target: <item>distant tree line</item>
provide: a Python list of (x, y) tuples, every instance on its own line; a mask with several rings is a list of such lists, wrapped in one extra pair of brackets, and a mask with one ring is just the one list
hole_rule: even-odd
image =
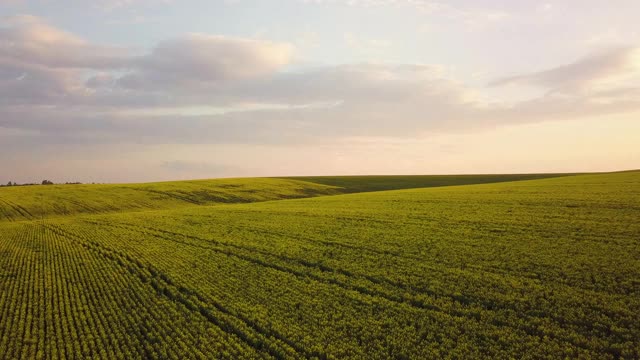
[[(56, 184), (52, 181), (46, 179), (39, 183), (25, 183), (21, 184), (19, 183), (10, 181), (6, 184), (0, 184), (0, 187), (17, 186), (24, 186), (45, 185), (52, 185)], [(59, 185), (66, 185), (79, 184), (83, 184), (80, 182), (66, 182), (64, 183), (59, 183)]]

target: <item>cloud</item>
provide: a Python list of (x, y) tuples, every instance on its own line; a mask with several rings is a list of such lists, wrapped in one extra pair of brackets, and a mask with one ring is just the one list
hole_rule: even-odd
[(85, 108), (41, 108), (25, 107), (10, 112), (6, 109), (0, 109), (0, 127), (24, 129), (39, 132), (38, 142), (142, 143), (149, 144), (307, 144), (340, 141), (354, 137), (420, 138), (432, 134), (471, 132), (503, 126), (572, 119), (640, 110), (640, 92), (636, 89), (597, 93), (586, 96), (547, 96), (507, 106), (487, 105), (475, 99), (472, 92), (461, 85), (441, 77), (429, 67), (376, 65), (368, 64), (317, 69), (313, 72), (290, 75), (267, 84), (249, 96), (234, 95), (246, 99), (261, 99), (265, 102), (315, 102), (315, 105), (282, 106), (264, 109), (193, 115), (188, 113), (165, 115), (89, 111)]
[(263, 81), (242, 84), (227, 90), (227, 95), (246, 99), (257, 102), (273, 102), (282, 104), (339, 103), (353, 104), (358, 103), (378, 103), (403, 101), (415, 96), (432, 95), (462, 91), (462, 87), (451, 89), (457, 85), (442, 76), (441, 68), (437, 66), (418, 64), (387, 64), (363, 63), (309, 68), (302, 71), (281, 73)]
[(68, 104), (70, 100), (84, 97), (86, 93), (83, 76), (88, 71), (112, 71), (126, 67), (131, 57), (125, 49), (113, 46), (93, 44), (75, 35), (53, 27), (40, 18), (27, 15), (6, 17), (0, 29), (0, 105), (51, 105)]
[(139, 55), (128, 49), (112, 46), (92, 44), (75, 35), (48, 25), (43, 19), (31, 16), (15, 16), (7, 19), (6, 25), (0, 28), (0, 94), (5, 95), (0, 101), (6, 105), (18, 105), (23, 104), (69, 106), (85, 105), (104, 106), (157, 106), (161, 101), (169, 106), (175, 103), (192, 104), (204, 101), (209, 96), (209, 92), (222, 92), (221, 86), (229, 83), (267, 77), (273, 74), (290, 62), (293, 50), (292, 45), (258, 40), (199, 34), (189, 34), (159, 43), (147, 54)]
[(556, 92), (568, 92), (583, 91), (601, 83), (620, 78), (636, 75), (640, 68), (640, 48), (632, 47), (621, 47), (590, 54), (574, 62), (542, 71), (499, 79), (491, 83), (492, 86), (515, 85), (533, 85)]
[(32, 105), (42, 103), (49, 103), (63, 100), (66, 93), (73, 91), (72, 75), (68, 71), (47, 69), (37, 66), (25, 64), (15, 64), (0, 58), (0, 106), (11, 104)]
[[(0, 126), (29, 128), (59, 135), (77, 133), (85, 140), (88, 136), (109, 141), (143, 139), (147, 141), (207, 143), (267, 143), (313, 141), (324, 138), (358, 135), (385, 135), (404, 136), (437, 128), (456, 127), (456, 121), (480, 106), (474, 103), (473, 94), (462, 86), (443, 77), (439, 67), (424, 65), (359, 64), (324, 67), (293, 73), (281, 73), (265, 79), (238, 82), (221, 88), (212, 87), (203, 94), (193, 87), (166, 90), (172, 95), (180, 94), (191, 103), (236, 106), (241, 103), (259, 103), (263, 109), (253, 110), (238, 110), (206, 115), (192, 115), (187, 101), (162, 103), (159, 99), (152, 97), (129, 96), (113, 94), (94, 93), (93, 104), (76, 103), (73, 107), (6, 107), (0, 110)], [(120, 111), (134, 106), (151, 107), (154, 101), (159, 105), (173, 104), (178, 109), (183, 109), (183, 115), (142, 115), (138, 112)], [(102, 75), (91, 79), (91, 85), (111, 84), (112, 78)], [(142, 105), (131, 103), (137, 99)]]
[(199, 34), (189, 34), (182, 37), (161, 42), (147, 55), (134, 59), (131, 65), (135, 68), (133, 72), (124, 76), (118, 80), (118, 84), (126, 88), (138, 89), (145, 87), (153, 89), (158, 86), (187, 87), (209, 85), (270, 75), (290, 62), (293, 50), (290, 45), (263, 41)]
[(575, 118), (640, 110), (640, 93), (636, 82), (628, 81), (637, 72), (636, 48), (616, 49), (588, 56), (570, 64), (532, 73), (497, 80), (492, 85), (531, 84), (548, 90), (546, 95), (526, 101), (502, 105), (491, 104), (482, 100), (481, 89), (474, 89), (447, 76), (441, 65), (361, 63), (289, 70), (293, 49), (291, 45), (266, 41), (202, 34), (188, 34), (161, 42), (142, 55), (113, 46), (93, 44), (79, 37), (48, 25), (41, 18), (17, 17), (0, 30), (0, 127), (18, 133), (25, 143), (37, 144), (92, 143), (118, 144), (133, 143), (157, 144), (282, 144), (339, 141), (359, 136), (409, 138), (438, 133), (470, 132), (500, 126)]
[(48, 25), (42, 18), (26, 15), (5, 18), (5, 27), (0, 27), (0, 60), (5, 63), (37, 65), (52, 68), (116, 68), (125, 66), (127, 59), (125, 50), (117, 47), (92, 44), (77, 36)]

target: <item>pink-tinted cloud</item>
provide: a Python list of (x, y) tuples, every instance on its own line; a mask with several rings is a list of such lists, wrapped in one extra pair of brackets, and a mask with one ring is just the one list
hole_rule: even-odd
[(263, 41), (199, 34), (188, 34), (178, 38), (161, 42), (147, 55), (133, 59), (131, 65), (134, 70), (117, 81), (122, 87), (135, 89), (146, 88), (152, 90), (158, 87), (199, 87), (222, 82), (242, 80), (271, 75), (290, 62), (293, 50), (292, 45)]
[(574, 62), (542, 71), (498, 79), (490, 84), (494, 86), (513, 85), (532, 85), (555, 91), (564, 91), (573, 92), (587, 89), (595, 83), (605, 81), (609, 78), (632, 74), (640, 70), (639, 56), (640, 48), (634, 47), (620, 47), (590, 54)]
[(5, 26), (0, 28), (0, 58), (5, 62), (12, 62), (16, 64), (27, 64), (38, 65), (50, 68), (116, 68), (124, 66), (127, 60), (127, 54), (125, 50), (117, 47), (93, 44), (77, 36), (54, 27), (46, 23), (43, 19), (26, 15), (9, 17), (5, 21)]

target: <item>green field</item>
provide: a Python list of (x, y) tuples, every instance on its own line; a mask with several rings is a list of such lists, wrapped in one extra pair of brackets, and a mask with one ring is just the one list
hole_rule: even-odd
[(44, 186), (0, 189), (0, 345), (0, 358), (13, 359), (297, 359), (477, 359), (640, 358), (640, 171), (603, 174), (569, 175), (410, 177), (362, 177), (239, 179), (130, 185), (86, 185)]
[(390, 190), (412, 188), (499, 182), (564, 176), (564, 174), (526, 174), (524, 175), (466, 175), (444, 176), (387, 176), (260, 178), (222, 179), (166, 182), (139, 184), (19, 186), (0, 188), (0, 221), (6, 220), (13, 221), (38, 219), (49, 217), (116, 212), (174, 209), (186, 206), (243, 203), (370, 191)]
[(449, 186), (493, 183), (526, 180), (530, 180), (573, 175), (571, 174), (510, 174), (494, 175), (488, 174), (486, 175), (420, 175), (398, 176), (330, 176), (308, 177), (290, 177), (285, 179), (302, 181), (325, 185), (340, 188), (342, 193), (353, 193), (417, 188)]
[(13, 221), (39, 219), (49, 217), (115, 212), (124, 212), (169, 209), (174, 209), (187, 206), (251, 202), (336, 194), (340, 193), (337, 188), (326, 185), (295, 180), (281, 179), (255, 178), (253, 179), (227, 179), (205, 180), (137, 184), (20, 186), (0, 188), (0, 221), (5, 220)]

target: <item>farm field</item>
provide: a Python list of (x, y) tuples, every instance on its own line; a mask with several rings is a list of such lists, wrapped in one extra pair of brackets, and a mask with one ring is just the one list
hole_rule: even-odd
[(254, 178), (256, 179), (224, 179), (166, 182), (139, 184), (57, 185), (39, 186), (17, 186), (0, 188), (0, 221), (14, 221), (39, 219), (45, 217), (54, 217), (87, 214), (173, 209), (187, 206), (250, 202), (335, 194), (340, 193), (337, 188), (321, 184), (285, 179)]
[(521, 175), (464, 175), (442, 176), (370, 176), (338, 177), (261, 178), (219, 179), (130, 184), (54, 185), (46, 186), (17, 186), (0, 188), (0, 221), (18, 221), (70, 215), (174, 209), (187, 206), (254, 202), (295, 198), (300, 198), (358, 192), (455, 185), (499, 182), (561, 176), (566, 174), (523, 174)]
[[(297, 178), (224, 180), (132, 185), (97, 185), (0, 189), (4, 219), (0, 221), (0, 359), (429, 359), (433, 358), (540, 359), (577, 358), (590, 359), (640, 358), (640, 171), (614, 173), (563, 176), (531, 175), (531, 180), (520, 178), (402, 177)], [(146, 186), (150, 191), (131, 190), (136, 186)]]

